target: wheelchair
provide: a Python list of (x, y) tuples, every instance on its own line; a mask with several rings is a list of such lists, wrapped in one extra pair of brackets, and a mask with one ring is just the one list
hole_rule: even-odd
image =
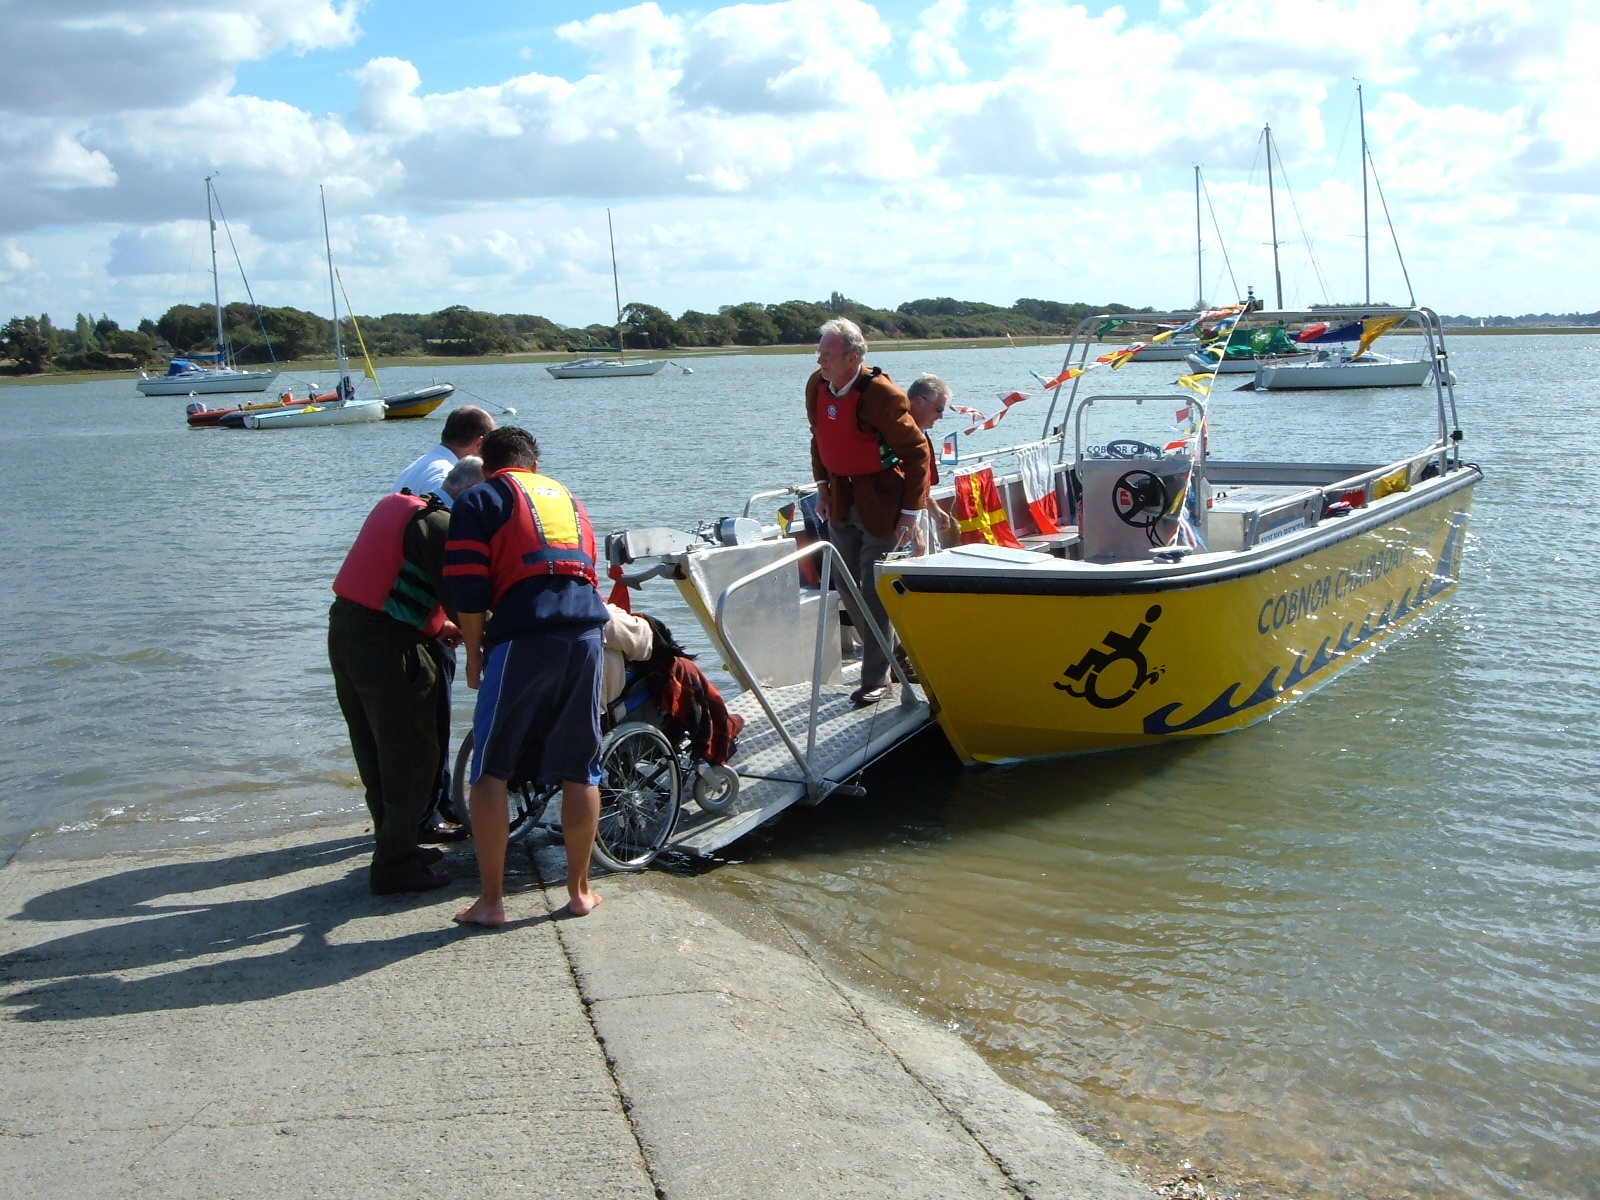
[[(718, 813), (730, 806), (737, 795), (740, 777), (730, 767), (707, 764), (693, 753), (684, 737), (675, 744), (663, 728), (642, 676), (631, 675), (622, 695), (601, 715), (600, 816), (592, 858), (597, 867), (614, 872), (641, 871), (650, 865), (670, 840), (680, 817), (686, 782), (696, 803), (706, 813)], [(537, 830), (559, 838), (559, 785), (537, 787), (513, 780), (508, 790), (509, 824), (514, 841)], [(474, 747), (473, 733), (469, 728), (457, 752), (451, 778), (449, 818), (471, 828), (468, 776)]]

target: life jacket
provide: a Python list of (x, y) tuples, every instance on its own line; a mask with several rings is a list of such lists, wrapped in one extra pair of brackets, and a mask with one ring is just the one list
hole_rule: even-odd
[(510, 589), (527, 578), (571, 576), (597, 586), (596, 545), (593, 529), (581, 505), (558, 481), (522, 468), (506, 468), (491, 477), (505, 480), (512, 495), (512, 511), (509, 518), (490, 539), (490, 566), (491, 608), (496, 608)]
[(368, 515), (332, 586), (336, 596), (389, 616), (431, 638), (437, 636), (447, 619), (425, 570), (404, 558), (404, 535), (412, 519), (437, 506), (407, 491), (385, 496)]
[(859, 400), (869, 385), (880, 376), (888, 380), (879, 367), (862, 369), (856, 380), (843, 396), (835, 397), (825, 379), (817, 376), (815, 404), (815, 434), (818, 451), (824, 465), (834, 476), (851, 476), (874, 474), (898, 464), (899, 459), (874, 430), (861, 428), (858, 417)]

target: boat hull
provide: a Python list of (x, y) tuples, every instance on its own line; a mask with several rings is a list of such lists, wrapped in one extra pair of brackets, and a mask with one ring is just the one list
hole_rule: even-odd
[(203, 371), (197, 374), (140, 379), (136, 383), (136, 389), (146, 396), (167, 395), (202, 395), (224, 393), (258, 393), (266, 390), (277, 378), (278, 372)]
[(341, 403), (311, 404), (295, 409), (286, 409), (282, 411), (244, 413), (243, 418), (244, 427), (251, 429), (276, 429), (329, 426), (383, 420), (383, 401), (372, 400)]
[(1433, 378), (1433, 364), (1426, 361), (1389, 360), (1378, 362), (1285, 363), (1263, 362), (1256, 366), (1255, 386), (1259, 390), (1318, 390), (1421, 386)]
[[(1219, 364), (1206, 355), (1197, 352), (1186, 356), (1185, 361), (1192, 371), (1199, 373), (1213, 372), (1219, 374), (1254, 374), (1264, 360), (1251, 357), (1227, 357)], [(1303, 356), (1294, 356), (1286, 359), (1280, 358), (1280, 362), (1296, 362), (1311, 358), (1309, 352)]]
[(880, 569), (879, 592), (922, 680), (938, 701), (940, 722), (957, 753), (967, 762), (1003, 762), (1153, 744), (1235, 730), (1264, 719), (1367, 655), (1379, 641), (1456, 587), (1476, 468), (1468, 466), (1422, 484), (1403, 496), (1237, 555), (1205, 555), (1203, 563), (1115, 565), (1063, 562), (1052, 568), (939, 569), (937, 559), (887, 563)]
[(455, 389), (450, 383), (430, 385), (384, 398), (384, 419), (391, 420), (421, 418), (430, 414), (452, 395)]
[(582, 362), (547, 366), (547, 370), (555, 379), (605, 378), (655, 375), (667, 365), (666, 359), (633, 363), (613, 362)]

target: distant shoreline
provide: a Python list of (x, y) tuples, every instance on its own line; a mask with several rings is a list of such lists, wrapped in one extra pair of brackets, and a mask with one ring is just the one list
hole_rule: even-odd
[[(879, 340), (872, 345), (872, 354), (931, 349), (950, 350), (1063, 345), (1071, 341), (1069, 336), (1030, 335), (1007, 337), (905, 339)], [(453, 356), (408, 355), (374, 359), (374, 367), (448, 367), (523, 363), (542, 364), (571, 360), (575, 355), (564, 351), (541, 351), (499, 355)], [(809, 344), (677, 348), (665, 351), (633, 351), (636, 358), (686, 359), (738, 355), (791, 355), (812, 353), (815, 345)], [(1600, 335), (1598, 326), (1493, 327), (1446, 327), (1446, 338), (1525, 335)], [(130, 378), (128, 371), (59, 371), (32, 375), (0, 375), (0, 387), (77, 382), (103, 382)], [(297, 360), (279, 365), (284, 374), (332, 374), (336, 364), (330, 356)], [(1388, 337), (1421, 336), (1416, 330), (1397, 330)], [(1109, 338), (1101, 340), (1107, 345), (1126, 344), (1126, 339)]]

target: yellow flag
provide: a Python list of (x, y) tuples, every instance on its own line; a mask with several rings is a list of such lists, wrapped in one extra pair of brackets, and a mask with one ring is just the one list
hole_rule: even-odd
[(1180, 376), (1177, 381), (1179, 386), (1202, 395), (1208, 395), (1215, 377), (1213, 373), (1195, 373)]
[(1365, 353), (1377, 338), (1406, 319), (1404, 315), (1373, 319), (1369, 319), (1364, 322), (1362, 335), (1355, 358)]

